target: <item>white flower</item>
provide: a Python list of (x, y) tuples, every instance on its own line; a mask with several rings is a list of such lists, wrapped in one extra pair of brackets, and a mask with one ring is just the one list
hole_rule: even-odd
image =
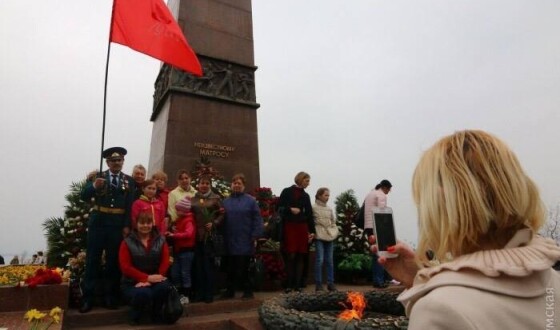
[(87, 213), (83, 215), (84, 220), (85, 219), (89, 218), (89, 214)]

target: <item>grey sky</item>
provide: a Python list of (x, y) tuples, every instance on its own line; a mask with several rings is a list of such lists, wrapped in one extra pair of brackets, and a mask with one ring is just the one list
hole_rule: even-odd
[[(311, 174), (310, 196), (321, 186), (331, 187), (332, 203), (339, 193), (352, 187), (360, 200), (380, 179), (388, 179), (395, 185), (388, 199), (395, 212), (397, 235), (409, 241), (416, 242), (416, 217), (410, 191), (411, 175), (422, 151), (442, 136), (464, 128), (485, 129), (506, 141), (516, 152), (527, 171), (537, 182), (547, 206), (556, 205), (560, 196), (560, 177), (557, 172), (559, 128), (560, 46), (560, 3), (556, 1), (450, 1), (294, 0), (276, 1), (253, 0), (253, 16), (257, 94), (261, 185), (271, 187), (276, 194), (291, 183), (295, 173), (303, 169)], [(105, 62), (112, 1), (108, 0), (88, 1), (35, 1), (1, 0), (0, 5), (0, 97), (2, 108), (0, 120), (1, 168), (8, 175), (0, 195), (1, 224), (0, 255), (46, 248), (41, 223), (50, 216), (62, 216), (69, 184), (98, 166)], [(124, 169), (129, 173), (135, 163), (148, 164), (151, 131), (152, 88), (159, 68), (159, 61), (119, 45), (113, 45), (110, 63), (106, 146), (121, 145), (129, 150)]]

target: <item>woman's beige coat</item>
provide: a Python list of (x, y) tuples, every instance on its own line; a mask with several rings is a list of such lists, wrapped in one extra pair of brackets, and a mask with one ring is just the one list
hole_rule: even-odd
[(327, 228), (331, 227), (336, 226), (336, 220), (334, 216), (333, 210), (323, 202), (319, 200), (316, 200), (313, 206), (313, 214), (315, 226), (315, 238), (320, 240), (327, 241), (332, 241), (338, 237), (330, 234)]
[(551, 240), (536, 236), (531, 240), (532, 233), (528, 228), (518, 232), (510, 241), (504, 249), (478, 252), (460, 257), (453, 261), (419, 271), (412, 287), (401, 294), (398, 299), (404, 304), (410, 320), (409, 330), (422, 329), (505, 329), (509, 330), (526, 329), (560, 329), (560, 273), (550, 268), (560, 257), (560, 248)]

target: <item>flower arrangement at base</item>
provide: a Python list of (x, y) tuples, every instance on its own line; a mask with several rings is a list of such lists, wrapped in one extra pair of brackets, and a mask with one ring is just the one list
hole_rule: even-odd
[(196, 161), (195, 167), (191, 174), (192, 180), (191, 184), (193, 187), (197, 187), (200, 177), (205, 176), (209, 177), (211, 180), (211, 188), (213, 192), (219, 195), (223, 198), (227, 198), (231, 193), (231, 187), (230, 183), (226, 181), (220, 173), (212, 166), (211, 162), (207, 157), (201, 156), (200, 161)]
[(62, 282), (62, 269), (51, 269), (41, 268), (36, 270), (35, 275), (26, 279), (25, 282), (30, 288), (34, 288), (38, 285), (61, 284)]
[(259, 253), (256, 257), (261, 259), (263, 264), (265, 278), (273, 280), (285, 280), (286, 274), (283, 260), (282, 259), (279, 254), (273, 253)]
[(252, 194), (255, 198), (258, 204), (260, 211), (261, 216), (263, 220), (265, 233), (265, 237), (269, 239), (278, 240), (280, 233), (281, 220), (277, 211), (277, 207), (279, 198), (273, 194), (271, 188), (265, 187), (259, 187), (261, 188), (256, 188)]
[(38, 269), (44, 269), (46, 266), (36, 265), (18, 265), (16, 266), (8, 266), (0, 267), (0, 286), (14, 286), (19, 284), (35, 274)]
[(32, 323), (30, 330), (45, 330), (49, 328), (53, 323), (60, 323), (62, 311), (61, 307), (54, 307), (48, 314), (49, 318), (46, 319), (47, 314), (39, 311), (35, 309), (28, 310), (24, 316), (24, 318), (30, 323)]

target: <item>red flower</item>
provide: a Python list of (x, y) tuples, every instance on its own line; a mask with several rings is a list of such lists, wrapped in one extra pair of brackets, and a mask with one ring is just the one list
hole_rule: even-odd
[(34, 288), (38, 285), (49, 284), (58, 284), (62, 283), (62, 277), (57, 271), (50, 269), (39, 268), (35, 273), (35, 275), (25, 280), (25, 282), (30, 288)]

